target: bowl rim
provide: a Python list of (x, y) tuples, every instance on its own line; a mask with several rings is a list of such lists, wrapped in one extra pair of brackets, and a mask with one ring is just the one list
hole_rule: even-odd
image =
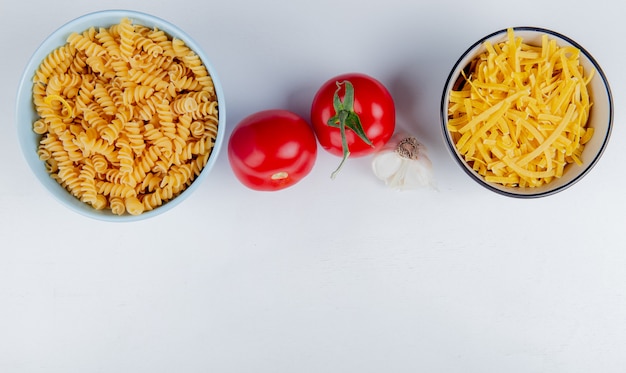
[[(27, 164), (42, 186), (50, 194), (62, 205), (80, 215), (100, 221), (117, 222), (127, 222), (145, 220), (165, 213), (181, 203), (199, 187), (216, 163), (221, 152), (226, 130), (226, 109), (223, 87), (212, 61), (190, 34), (174, 24), (162, 18), (140, 11), (121, 9), (111, 9), (91, 12), (74, 18), (64, 23), (53, 31), (43, 40), (30, 56), (18, 83), (15, 122), (19, 145)], [(26, 135), (29, 131), (25, 128), (27, 116), (23, 112), (26, 99), (32, 104), (32, 76), (45, 57), (60, 45), (54, 41), (63, 35), (63, 40), (71, 32), (82, 32), (88, 28), (78, 29), (81, 24), (89, 21), (88, 27), (106, 26), (112, 23), (108, 19), (115, 19), (117, 23), (124, 18), (129, 18), (135, 23), (151, 27), (157, 27), (171, 37), (174, 36), (184, 41), (187, 46), (197, 54), (207, 69), (214, 85), (219, 108), (218, 115), (218, 129), (216, 138), (207, 163), (192, 183), (175, 197), (162, 205), (138, 215), (116, 215), (107, 210), (97, 210), (75, 197), (47, 174), (40, 172), (41, 162), (30, 154), (33, 150), (32, 145)], [(99, 26), (97, 23), (101, 17), (104, 21)], [(58, 187), (66, 191), (64, 195)], [(28, 128), (32, 131), (32, 124)]]
[[(470, 45), (460, 56), (453, 65), (445, 81), (440, 105), (440, 119), (442, 132), (446, 146), (450, 155), (471, 179), (487, 189), (504, 196), (523, 199), (533, 199), (553, 195), (570, 187), (587, 175), (600, 159), (607, 147), (611, 136), (614, 118), (614, 105), (612, 93), (607, 77), (596, 59), (581, 45), (569, 37), (547, 28), (532, 26), (517, 26), (502, 29), (489, 33)], [(464, 160), (456, 153), (454, 143), (451, 139), (447, 127), (447, 120), (448, 94), (455, 79), (457, 70), (462, 61), (473, 51), (487, 40), (502, 34), (506, 34), (509, 28), (515, 31), (528, 31), (548, 34), (559, 38), (577, 48), (589, 61), (595, 68), (595, 72), (602, 80), (602, 85), (606, 91), (607, 98), (608, 116), (607, 130), (601, 145), (594, 157), (584, 169), (570, 181), (557, 187), (534, 193), (517, 193), (508, 188), (504, 190), (495, 187), (486, 181), (479, 175), (468, 168)]]

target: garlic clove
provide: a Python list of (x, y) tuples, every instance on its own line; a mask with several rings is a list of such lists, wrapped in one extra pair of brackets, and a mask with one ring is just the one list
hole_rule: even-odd
[(419, 159), (415, 161), (407, 161), (408, 165), (404, 177), (405, 185), (407, 189), (413, 189), (428, 186), (434, 187), (434, 179), (431, 161), (423, 154), (421, 154)]
[(402, 158), (398, 157), (393, 151), (385, 151), (377, 154), (374, 158), (372, 164), (374, 174), (381, 180), (385, 181), (394, 176), (395, 173), (399, 170), (402, 165)]

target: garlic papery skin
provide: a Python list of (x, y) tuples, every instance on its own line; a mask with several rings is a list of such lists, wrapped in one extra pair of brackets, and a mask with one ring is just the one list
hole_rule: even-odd
[(393, 189), (402, 190), (416, 189), (426, 187), (437, 188), (435, 187), (432, 163), (428, 157), (426, 147), (418, 141), (415, 137), (404, 134), (398, 134), (393, 136), (390, 140), (374, 157), (372, 163), (372, 168), (376, 177), (384, 181), (387, 186)]

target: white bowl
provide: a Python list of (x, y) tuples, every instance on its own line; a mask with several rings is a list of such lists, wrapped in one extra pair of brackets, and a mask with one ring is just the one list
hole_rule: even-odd
[(591, 140), (586, 144), (582, 154), (582, 165), (572, 164), (566, 166), (563, 176), (539, 187), (507, 187), (501, 184), (489, 182), (470, 167), (457, 150), (448, 130), (448, 105), (450, 93), (458, 80), (462, 79), (461, 72), (479, 55), (485, 51), (484, 43), (487, 41), (496, 44), (507, 40), (507, 29), (497, 31), (482, 38), (469, 47), (461, 56), (454, 65), (445, 83), (441, 103), (441, 118), (444, 140), (453, 158), (466, 173), (475, 181), (489, 190), (511, 197), (526, 198), (533, 198), (547, 196), (562, 191), (571, 186), (585, 176), (599, 160), (608, 143), (612, 128), (613, 118), (613, 100), (608, 81), (600, 66), (587, 50), (571, 39), (554, 31), (535, 27), (515, 27), (514, 31), (515, 37), (521, 37), (525, 44), (541, 46), (541, 36), (547, 34), (550, 39), (554, 39), (560, 47), (567, 46), (574, 46), (580, 50), (580, 63), (587, 72), (595, 68), (595, 74), (588, 86), (590, 96), (593, 103), (589, 113), (588, 126), (594, 127), (594, 134)]
[[(139, 12), (124, 10), (107, 10), (84, 15), (65, 24), (51, 34), (38, 48), (33, 54), (26, 67), (19, 84), (16, 109), (17, 129), (20, 145), (27, 162), (38, 179), (51, 194), (64, 205), (85, 216), (106, 221), (132, 221), (141, 220), (161, 214), (171, 209), (180, 203), (201, 185), (202, 180), (206, 178), (215, 163), (221, 148), (225, 132), (225, 104), (222, 87), (215, 70), (207, 56), (196, 42), (186, 33), (178, 27), (160, 18)], [(73, 196), (55, 180), (51, 178), (46, 170), (44, 162), (40, 160), (37, 153), (40, 136), (33, 131), (33, 123), (38, 117), (33, 105), (33, 76), (44, 58), (53, 50), (65, 44), (68, 36), (73, 32), (81, 33), (91, 27), (108, 27), (118, 23), (125, 18), (129, 18), (133, 23), (162, 30), (171, 37), (175, 37), (181, 40), (199, 56), (212, 78), (219, 106), (218, 123), (218, 131), (214, 146), (207, 163), (201, 172), (189, 186), (177, 196), (159, 207), (149, 211), (144, 212), (139, 215), (115, 215), (109, 210), (97, 210)]]

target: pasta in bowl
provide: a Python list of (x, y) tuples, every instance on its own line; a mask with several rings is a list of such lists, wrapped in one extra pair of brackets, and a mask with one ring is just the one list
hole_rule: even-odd
[(195, 189), (212, 168), (223, 141), (225, 117), (223, 93), (213, 67), (197, 44), (179, 28), (154, 16), (132, 11), (113, 10), (88, 14), (67, 23), (45, 40), (32, 57), (22, 77), (17, 102), (18, 135), (26, 160), (42, 184), (64, 204), (81, 214), (101, 220), (124, 221), (144, 219), (166, 211), (178, 204)]
[(550, 30), (533, 27), (515, 27), (501, 30), (486, 36), (475, 43), (458, 59), (449, 75), (443, 90), (440, 111), (444, 141), (453, 158), (472, 179), (487, 189), (508, 197), (527, 198), (545, 197), (565, 190), (587, 175), (600, 158), (608, 144), (613, 124), (613, 99), (607, 78), (597, 62), (584, 48), (570, 38)]

